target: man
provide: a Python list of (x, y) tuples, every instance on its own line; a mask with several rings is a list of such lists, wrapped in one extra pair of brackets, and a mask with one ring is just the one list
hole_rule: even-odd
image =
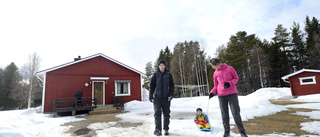
[(157, 72), (153, 74), (150, 84), (150, 91), (149, 98), (150, 102), (153, 102), (154, 108), (155, 125), (155, 129), (154, 134), (158, 136), (162, 136), (161, 123), (161, 113), (163, 112), (164, 121), (163, 122), (163, 128), (165, 131), (165, 135), (169, 135), (168, 129), (169, 131), (170, 115), (170, 103), (173, 97), (172, 98), (174, 91), (174, 84), (173, 79), (171, 74), (166, 68), (166, 64), (164, 60), (160, 60), (158, 64), (159, 68)]

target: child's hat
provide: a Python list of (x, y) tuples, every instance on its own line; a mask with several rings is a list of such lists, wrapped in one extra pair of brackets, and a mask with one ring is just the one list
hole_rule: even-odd
[(201, 108), (197, 108), (196, 111), (202, 111), (202, 109)]

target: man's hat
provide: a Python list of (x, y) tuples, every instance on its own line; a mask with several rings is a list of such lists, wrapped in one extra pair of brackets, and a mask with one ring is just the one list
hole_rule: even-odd
[(166, 62), (164, 60), (160, 60), (158, 64), (159, 67), (160, 64), (164, 64), (166, 67)]

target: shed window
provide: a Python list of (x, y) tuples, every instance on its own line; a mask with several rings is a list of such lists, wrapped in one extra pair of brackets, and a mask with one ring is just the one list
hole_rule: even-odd
[(130, 82), (132, 81), (115, 81), (115, 84), (116, 96), (123, 96), (130, 95)]
[(301, 86), (302, 85), (315, 84), (316, 84), (316, 80), (315, 77), (317, 76), (313, 76), (309, 77), (305, 77), (299, 78)]

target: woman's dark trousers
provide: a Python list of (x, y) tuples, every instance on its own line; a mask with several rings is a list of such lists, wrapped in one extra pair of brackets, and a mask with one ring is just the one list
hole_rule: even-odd
[(240, 109), (238, 101), (238, 95), (236, 94), (230, 94), (232, 95), (224, 96), (219, 96), (219, 100), (221, 113), (223, 122), (223, 127), (224, 125), (225, 132), (230, 132), (229, 115), (228, 104), (229, 104), (234, 120), (237, 126), (240, 133), (246, 132), (245, 131), (240, 114)]

